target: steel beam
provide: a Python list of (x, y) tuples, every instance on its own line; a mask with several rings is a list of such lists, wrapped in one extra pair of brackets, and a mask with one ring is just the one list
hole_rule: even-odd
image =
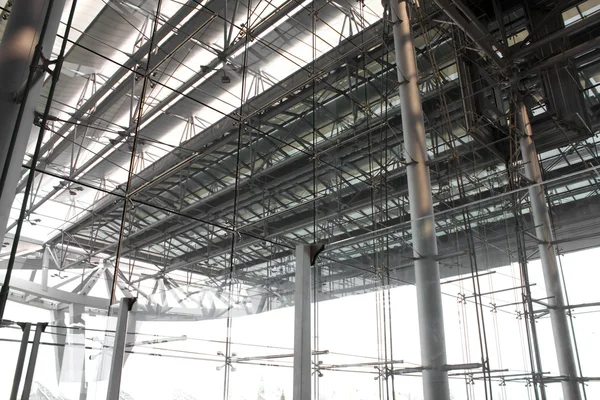
[(406, 168), (411, 219), (412, 239), (417, 297), (422, 365), (426, 368), (423, 372), (423, 386), (424, 400), (450, 400), (449, 390), (444, 329), (439, 266), (436, 260), (438, 255), (432, 197), (422, 105), (418, 82), (418, 75), (413, 37), (408, 10), (408, 2), (404, 0), (389, 0), (394, 42), (394, 46), (398, 75), (405, 157), (407, 164)]
[(21, 325), (23, 332), (17, 363), (14, 376), (12, 389), (10, 397), (10, 400), (16, 400), (18, 395), (24, 364), (28, 346), (29, 338), (31, 327), (31, 323), (26, 323)]
[[(232, 44), (219, 56), (213, 59), (201, 70), (175, 90), (171, 91), (167, 97), (160, 101), (160, 103), (148, 110), (140, 120), (140, 125), (154, 118), (156, 114), (162, 112), (165, 106), (171, 104), (175, 104), (185, 98), (180, 96), (180, 93), (184, 93), (194, 86), (198, 82), (221, 64), (222, 60), (233, 55), (244, 46), (244, 40), (239, 40)], [(257, 37), (278, 21), (287, 17), (298, 5), (295, 1), (288, 1), (276, 9), (267, 17), (259, 22), (257, 26), (251, 27), (251, 33), (253, 37)], [(75, 178), (88, 171), (96, 162), (100, 158), (107, 157), (116, 147), (127, 144), (122, 142), (135, 130), (136, 124), (132, 123), (125, 131), (124, 134), (115, 139), (115, 143), (111, 143), (100, 150), (83, 165), (70, 174)], [(174, 46), (173, 50), (183, 45), (181, 39), (185, 42), (191, 38), (189, 35), (176, 35), (168, 42)], [(63, 141), (58, 150), (54, 149), (53, 151), (44, 161), (49, 162), (62, 153), (68, 146), (67, 142)], [(206, 18), (206, 13), (199, 13), (186, 23), (186, 28), (200, 18)], [(126, 83), (119, 86), (122, 89), (121, 96), (127, 93), (130, 89), (132, 83)], [(105, 104), (106, 100), (100, 103), (103, 108), (110, 105), (110, 103)], [(199, 26), (188, 27), (191, 31), (197, 29)], [(234, 119), (228, 118), (230, 123), (235, 123)], [(98, 115), (98, 111), (101, 107), (98, 107), (94, 115)], [(148, 51), (148, 47), (144, 44), (144, 48)], [(91, 117), (87, 119), (89, 124)], [(186, 5), (181, 8), (185, 9)]]
[[(184, 146), (187, 148), (202, 149), (182, 160), (181, 155), (175, 151), (164, 156), (159, 163), (164, 166), (165, 172), (158, 174), (150, 167), (134, 177), (133, 187), (137, 187), (132, 193), (137, 193), (171, 176), (174, 172), (219, 148), (226, 145), (230, 139), (228, 134), (235, 129), (234, 121), (226, 115), (206, 130), (205, 134), (195, 136)], [(262, 94), (250, 100), (246, 108), (253, 110), (247, 118), (262, 114), (261, 119), (267, 120), (274, 117), (284, 110), (290, 108), (299, 103), (312, 93), (312, 87), (305, 88), (313, 77), (306, 69), (300, 69), (277, 85), (270, 88)], [(321, 71), (328, 71), (335, 70), (341, 64), (345, 62), (347, 57), (356, 57), (362, 49), (377, 43), (381, 24), (377, 23), (366, 29), (360, 37), (361, 42), (358, 46), (355, 40), (346, 40), (335, 51), (335, 55), (327, 54), (317, 59), (315, 69)], [(101, 201), (99, 208), (106, 209), (111, 209), (115, 207), (114, 202), (106, 198)], [(91, 216), (81, 221), (78, 226), (93, 220)], [(167, 217), (161, 223), (173, 219), (172, 215)], [(60, 235), (56, 235), (51, 241), (56, 241)], [(301, 95), (291, 95), (300, 90)], [(318, 76), (325, 76), (325, 72), (320, 72)], [(141, 230), (135, 233), (138, 235), (146, 230)], [(231, 114), (240, 113), (239, 109)], [(185, 213), (193, 209), (184, 209)], [(334, 75), (325, 77), (331, 79)], [(214, 141), (222, 137), (225, 139)], [(334, 79), (329, 84), (334, 84)], [(281, 100), (290, 97), (285, 101)], [(213, 144), (207, 147), (209, 143)]]
[(579, 388), (577, 367), (566, 309), (566, 301), (553, 243), (552, 226), (547, 205), (542, 178), (542, 174), (534, 141), (527, 108), (521, 98), (516, 100), (517, 121), (521, 136), (519, 140), (526, 178), (533, 184), (528, 190), (540, 257), (546, 290), (550, 297), (548, 301), (552, 329), (560, 374), (568, 378), (562, 382), (563, 395), (565, 400), (582, 400), (581, 393)]
[(136, 299), (134, 298), (126, 297), (121, 299), (117, 316), (117, 324), (115, 334), (111, 364), (109, 379), (109, 383), (107, 396), (107, 400), (119, 399), (121, 376), (125, 353), (125, 351), (129, 313)]
[(46, 323), (37, 323), (30, 355), (28, 367), (25, 379), (23, 391), (21, 399), (24, 400), (29, 400), (32, 388), (33, 381), (37, 359), (41, 336), (45, 329), (48, 324)]
[(466, 33), (469, 38), (474, 41), (484, 54), (502, 70), (506, 67), (506, 63), (503, 58), (498, 55), (495, 51), (502, 51), (503, 46), (496, 41), (467, 6), (459, 0), (435, 0), (436, 4)]
[[(17, 290), (22, 291), (28, 294), (68, 304), (82, 304), (89, 308), (100, 309), (106, 309), (108, 306), (108, 299), (78, 294), (52, 287), (48, 287), (45, 291), (42, 285), (25, 279), (13, 277), (11, 281), (11, 287)], [(4, 273), (0, 272), (0, 284), (4, 286), (4, 281), (5, 277)]]
[[(67, 144), (73, 140), (73, 133), (69, 131), (73, 125), (79, 120), (85, 119), (87, 124), (92, 124), (97, 118), (101, 117), (104, 111), (118, 100), (118, 95), (122, 96), (130, 89), (135, 76), (135, 67), (147, 54), (150, 47), (150, 43), (148, 39), (144, 44), (140, 46), (122, 66), (79, 107), (62, 127), (58, 130), (57, 134), (51, 137), (43, 146), (41, 150), (43, 155), (51, 151), (57, 154), (45, 160), (50, 162), (63, 151), (67, 148)], [(162, 27), (156, 34), (156, 40), (161, 41), (173, 31), (173, 27), (177, 27), (190, 13), (198, 4), (198, 0), (188, 0)], [(53, 148), (61, 138), (66, 137), (64, 147), (58, 151)], [(172, 35), (175, 37), (171, 40), (180, 41), (185, 35)], [(130, 71), (134, 71), (129, 78), (119, 84), (119, 83)], [(105, 101), (102, 101), (104, 96), (116, 85), (118, 85), (107, 97)], [(186, 24), (181, 30), (188, 29), (190, 24)], [(18, 189), (19, 192), (24, 188), (23, 184)], [(89, 117), (85, 118), (87, 113), (91, 113)], [(93, 113), (89, 112), (93, 109)]]
[[(251, 179), (243, 180), (244, 184), (265, 177), (263, 185), (270, 188), (283, 183), (292, 187), (297, 182), (299, 177), (305, 177), (310, 172), (306, 167), (306, 161), (309, 157), (305, 154), (299, 153), (263, 171), (257, 172)], [(158, 239), (164, 238), (165, 233), (172, 235), (178, 234), (202, 225), (200, 221), (194, 221), (189, 224), (184, 225), (180, 223), (174, 224), (173, 221), (177, 221), (177, 214), (171, 214), (137, 231), (131, 236), (126, 239), (129, 241), (138, 237), (144, 238), (136, 243), (136, 247), (139, 248)], [(231, 207), (231, 198), (225, 198), (233, 186), (229, 186), (206, 198), (201, 202), (192, 204), (179, 212), (183, 214), (194, 215), (203, 218), (209, 215), (203, 209), (210, 208), (211, 214), (219, 212), (226, 214), (227, 207)], [(367, 134), (374, 132), (383, 127), (387, 127), (387, 124), (382, 122), (381, 125), (373, 125), (368, 129), (359, 131), (355, 135), (360, 138), (361, 143), (367, 142)], [(323, 142), (317, 146), (321, 153), (332, 152), (335, 148), (343, 148), (336, 143)], [(256, 201), (257, 194), (250, 191), (241, 194), (240, 201), (247, 205), (250, 201)], [(188, 254), (183, 265), (175, 263), (179, 260), (174, 260), (174, 264), (169, 270), (176, 269), (191, 263), (190, 255)], [(353, 150), (351, 144), (345, 144), (340, 155), (348, 156)], [(107, 252), (116, 245), (113, 243), (99, 249), (93, 249), (94, 253)], [(349, 130), (348, 134), (340, 135), (340, 140), (350, 135), (355, 130)], [(277, 178), (271, 178), (278, 173)], [(284, 190), (282, 186), (277, 190)]]
[(554, 41), (559, 40), (589, 29), (595, 29), (592, 27), (600, 22), (600, 13), (595, 13), (584, 19), (546, 35), (535, 41), (521, 48), (510, 56), (514, 60), (522, 59), (528, 56), (533, 52)]

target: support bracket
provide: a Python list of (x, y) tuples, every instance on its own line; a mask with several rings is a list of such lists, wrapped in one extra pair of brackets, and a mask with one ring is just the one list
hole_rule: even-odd
[(320, 243), (315, 243), (310, 245), (310, 266), (314, 266), (316, 262), (316, 260), (320, 253), (324, 250), (325, 246), (324, 244)]

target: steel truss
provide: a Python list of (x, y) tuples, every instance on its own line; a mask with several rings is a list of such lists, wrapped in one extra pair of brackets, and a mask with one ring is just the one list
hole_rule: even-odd
[[(534, 305), (528, 291), (527, 262), (538, 257), (539, 241), (527, 191), (544, 190), (555, 230), (550, 246), (570, 251), (598, 245), (598, 115), (597, 44), (600, 21), (596, 13), (564, 28), (560, 13), (579, 2), (569, 1), (545, 14), (538, 11), (543, 2), (528, 1), (526, 5), (495, 1), (479, 6), (459, 0), (424, 1), (410, 11), (426, 137), (425, 162), (407, 157), (399, 91), (405, 83), (397, 74), (391, 16), (370, 22), (366, 6), (317, 0), (303, 3), (285, 1), (261, 12), (253, 2), (186, 1), (168, 18), (152, 0), (133, 12), (140, 26), (127, 24), (121, 11), (107, 5), (79, 38), (68, 42), (63, 64), (83, 64), (83, 58), (114, 63), (116, 71), (107, 77), (98, 71), (57, 81), (56, 88), (42, 91), (49, 100), (37, 123), (51, 135), (40, 135), (39, 152), (26, 156), (16, 193), (25, 193), (21, 218), (10, 222), (7, 232), (35, 223), (52, 202), (69, 204), (69, 215), (47, 241), (30, 246), (44, 255), (33, 261), (17, 254), (19, 233), (7, 265), (30, 270), (45, 276), (45, 285), (16, 279), (6, 294), (12, 300), (58, 310), (77, 302), (94, 311), (107, 312), (118, 296), (138, 297), (139, 318), (208, 319), (263, 312), (294, 304), (294, 253), (297, 243), (326, 242), (319, 266), (317, 299), (324, 300), (414, 283), (419, 244), (413, 241), (408, 170), (421, 161), (429, 169), (438, 253), (430, 260), (438, 264), (441, 279), (472, 276), (482, 360), (476, 360), (489, 396), (494, 375), (487, 358), (484, 308), (496, 309), (484, 303), (478, 279), (488, 269), (511, 263), (516, 251), (522, 272), (523, 309), (526, 314), (535, 394), (544, 397), (544, 375), (536, 355)], [(513, 88), (527, 88), (526, 104), (544, 180), (532, 182), (518, 147)], [(103, 23), (137, 37), (124, 62), (109, 57), (117, 43), (96, 40)], [(74, 274), (82, 280), (71, 293), (48, 285), (48, 273)], [(339, 38), (324, 51), (315, 50), (320, 33), (332, 25), (340, 17)], [(269, 56), (288, 63), (292, 72), (282, 79), (266, 69)], [(315, 60), (304, 63), (289, 51), (290, 46), (310, 46)], [(108, 300), (88, 295), (101, 281), (110, 282)], [(384, 390), (396, 374), (392, 365), (380, 378)], [(203, 54), (202, 65), (187, 65), (189, 54)], [(88, 194), (94, 201), (82, 206), (75, 199)], [(178, 307), (167, 300), (166, 293), (177, 299)], [(166, 131), (179, 139), (167, 143)]]

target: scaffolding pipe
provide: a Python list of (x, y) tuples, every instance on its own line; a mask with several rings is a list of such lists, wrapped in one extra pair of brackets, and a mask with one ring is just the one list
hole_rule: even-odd
[(390, 0), (390, 10), (393, 29), (394, 45), (399, 84), (404, 148), (405, 152), (412, 236), (418, 309), (421, 355), (421, 361), (424, 368), (423, 375), (423, 388), (424, 400), (449, 400), (449, 391), (442, 303), (435, 226), (422, 106), (418, 83), (418, 76), (414, 45), (408, 9), (407, 0)]
[(532, 129), (529, 119), (527, 107), (521, 99), (517, 99), (517, 122), (520, 133), (520, 148), (526, 177), (533, 185), (528, 188), (532, 214), (546, 288), (549, 298), (549, 310), (560, 375), (568, 377), (562, 383), (563, 394), (565, 400), (582, 400), (581, 393), (579, 388), (577, 368), (566, 310), (566, 302), (552, 238), (552, 228), (546, 201), (540, 166), (534, 142), (532, 136)]

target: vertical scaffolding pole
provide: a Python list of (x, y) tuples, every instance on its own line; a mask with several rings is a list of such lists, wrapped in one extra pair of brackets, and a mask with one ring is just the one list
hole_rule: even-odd
[(27, 372), (26, 374), (23, 391), (21, 399), (24, 400), (29, 400), (32, 388), (34, 376), (41, 336), (45, 329), (48, 324), (46, 323), (37, 323), (30, 355)]
[(577, 379), (578, 375), (568, 320), (565, 307), (566, 303), (560, 273), (558, 267), (555, 250), (553, 245), (552, 228), (547, 206), (542, 180), (541, 170), (532, 134), (527, 107), (519, 97), (516, 101), (516, 112), (518, 127), (521, 134), (519, 142), (524, 166), (525, 176), (534, 185), (528, 188), (534, 225), (542, 267), (546, 290), (550, 298), (548, 302), (550, 306), (549, 310), (560, 375), (566, 376), (567, 380), (561, 382), (565, 400), (582, 400), (581, 393)]
[(31, 323), (26, 323), (21, 325), (23, 332), (21, 344), (14, 376), (12, 389), (11, 391), (10, 400), (17, 400), (18, 392), (21, 380), (27, 350), (30, 332), (31, 327)]
[(113, 353), (111, 363), (107, 400), (111, 400), (118, 399), (120, 394), (120, 383), (125, 351), (129, 313), (136, 299), (134, 298), (121, 298), (117, 316), (117, 322), (113, 347)]
[(423, 384), (424, 400), (449, 400), (449, 386), (446, 368), (447, 364), (439, 269), (437, 259), (437, 247), (431, 189), (422, 106), (418, 83), (418, 75), (413, 38), (408, 10), (407, 0), (389, 0), (393, 30), (394, 46), (398, 75), (405, 157), (406, 161), (413, 250), (415, 258), (415, 270), (422, 365), (425, 368), (423, 372)]
[(312, 245), (298, 245), (296, 248), (295, 299), (294, 350), (293, 400), (311, 400), (311, 374), (312, 370), (311, 347), (311, 314), (310, 310), (311, 302), (311, 282), (310, 278), (311, 274), (311, 266), (313, 266), (318, 255), (323, 249), (323, 245), (314, 244)]

